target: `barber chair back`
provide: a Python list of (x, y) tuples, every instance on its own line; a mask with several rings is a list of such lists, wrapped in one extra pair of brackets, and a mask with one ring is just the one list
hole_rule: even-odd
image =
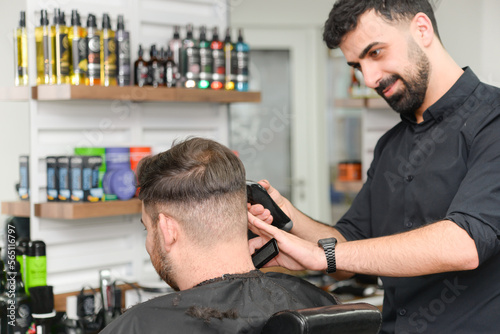
[(266, 323), (261, 332), (263, 334), (331, 334), (375, 334), (379, 332), (382, 321), (381, 313), (378, 308), (372, 305), (364, 303), (356, 303), (354, 304), (345, 304), (297, 310), (287, 310), (278, 312), (272, 316)]

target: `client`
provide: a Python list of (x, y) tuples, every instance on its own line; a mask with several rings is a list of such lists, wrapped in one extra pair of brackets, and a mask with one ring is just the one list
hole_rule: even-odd
[(245, 169), (239, 158), (223, 145), (208, 139), (193, 138), (175, 145), (168, 151), (144, 159), (137, 170), (142, 206), (142, 223), (147, 230), (146, 247), (154, 267), (161, 278), (177, 291), (135, 306), (107, 326), (101, 333), (137, 334), (172, 333), (259, 333), (268, 318), (276, 312), (287, 309), (298, 309), (325, 306), (337, 303), (334, 297), (302, 279), (279, 273), (263, 273), (254, 267), (248, 245), (247, 234), (247, 206)]

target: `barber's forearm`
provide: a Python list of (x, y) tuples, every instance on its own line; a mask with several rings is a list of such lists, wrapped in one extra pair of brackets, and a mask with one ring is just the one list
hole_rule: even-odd
[(476, 247), (474, 242), (464, 230), (454, 223), (449, 221), (442, 221), (416, 230), (391, 236), (341, 243), (336, 246), (336, 263), (339, 270), (372, 275), (396, 277), (405, 277), (425, 275), (434, 273), (475, 269), (478, 265), (478, 256)]

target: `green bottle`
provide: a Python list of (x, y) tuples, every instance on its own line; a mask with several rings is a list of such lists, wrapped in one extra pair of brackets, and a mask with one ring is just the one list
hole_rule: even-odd
[(29, 295), (29, 288), (37, 286), (43, 286), (48, 284), (46, 279), (47, 275), (46, 266), (46, 244), (42, 241), (39, 240), (30, 242), (29, 245), (26, 260), (26, 276), (25, 289), (27, 294)]

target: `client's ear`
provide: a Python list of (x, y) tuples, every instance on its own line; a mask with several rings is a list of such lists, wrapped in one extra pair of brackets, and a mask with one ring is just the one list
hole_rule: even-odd
[(179, 227), (178, 222), (173, 218), (162, 213), (159, 214), (158, 229), (158, 233), (160, 233), (160, 238), (163, 242), (165, 251), (169, 252), (172, 246), (178, 239)]

